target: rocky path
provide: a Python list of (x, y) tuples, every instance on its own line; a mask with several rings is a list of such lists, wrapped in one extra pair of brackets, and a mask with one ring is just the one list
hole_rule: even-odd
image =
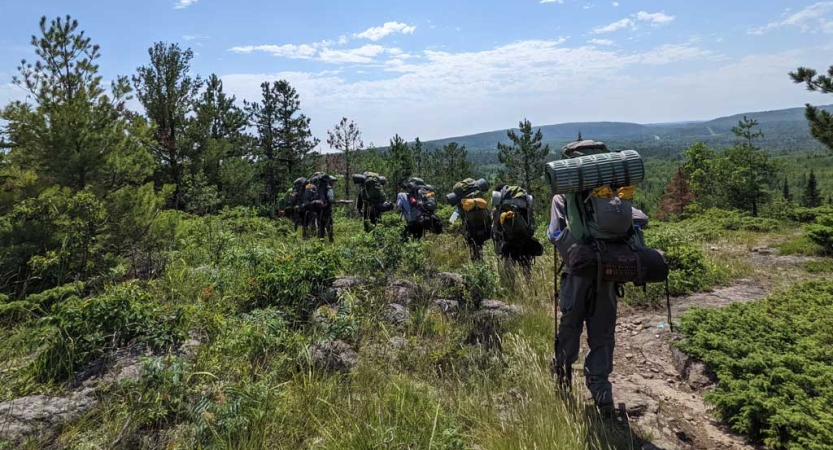
[[(703, 394), (714, 387), (713, 380), (705, 367), (674, 348), (673, 342), (682, 337), (669, 329), (666, 310), (647, 311), (623, 308), (618, 319), (614, 371), (611, 379), (617, 404), (627, 417), (628, 425), (652, 443), (642, 448), (679, 449), (683, 450), (718, 449), (755, 449), (714, 419), (709, 408), (703, 401)], [(672, 299), (672, 314), (675, 321), (692, 307), (720, 308), (733, 303), (754, 301), (765, 297), (773, 288), (772, 283), (760, 278), (756, 279), (741, 279), (713, 291)], [(745, 260), (753, 266), (773, 268), (800, 278), (807, 275), (800, 270), (799, 265), (814, 258), (779, 256), (773, 251), (756, 249)]]
[[(664, 449), (743, 449), (752, 448), (713, 419), (701, 395), (712, 386), (712, 380), (702, 363), (690, 361), (682, 352), (676, 351), (671, 343), (680, 337), (667, 326), (667, 317), (664, 311), (634, 311), (620, 316), (616, 331), (617, 349), (615, 355), (615, 366), (612, 378), (617, 405), (628, 414), (629, 425), (643, 436), (648, 437), (656, 447)], [(672, 313), (675, 318), (693, 306), (720, 307), (731, 303), (757, 300), (765, 296), (768, 290), (750, 280), (739, 280), (729, 286), (707, 293), (700, 293), (675, 299), (672, 303)]]

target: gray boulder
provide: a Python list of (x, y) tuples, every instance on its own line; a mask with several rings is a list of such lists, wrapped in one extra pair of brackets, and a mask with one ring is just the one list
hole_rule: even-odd
[(88, 388), (77, 392), (67, 397), (58, 397), (43, 395), (36, 395), (24, 397), (0, 403), (0, 440), (4, 439), (15, 442), (35, 433), (52, 430), (65, 423), (77, 420), (89, 411), (96, 403), (92, 388)]
[(675, 346), (672, 349), (672, 362), (680, 377), (683, 380), (693, 389), (702, 389), (714, 383), (715, 379), (714, 375), (706, 366), (703, 362), (695, 360)]
[(419, 286), (413, 282), (405, 280), (393, 280), (388, 286), (385, 291), (386, 297), (392, 302), (403, 306), (407, 306), (417, 299), (419, 292)]
[(409, 311), (405, 307), (400, 304), (396, 303), (389, 303), (385, 308), (382, 313), (382, 320), (397, 325), (402, 324), (406, 322), (410, 315)]
[(346, 291), (351, 290), (367, 285), (368, 281), (364, 278), (352, 276), (344, 276), (342, 277), (336, 277), (333, 282), (329, 290), (327, 291), (325, 300), (330, 303), (337, 302), (342, 294)]
[(338, 340), (319, 343), (311, 346), (309, 350), (310, 360), (313, 366), (318, 369), (327, 372), (349, 372), (354, 368), (358, 361), (358, 355), (347, 343)]
[(521, 315), (523, 311), (521, 307), (516, 305), (511, 305), (495, 300), (484, 300), (481, 304), (481, 309), (475, 312), (471, 315), (473, 326), (468, 339), (468, 343), (480, 343), (488, 347), (501, 347), (501, 340), (500, 336), (511, 322)]
[(437, 299), (432, 302), (432, 306), (436, 309), (445, 314), (453, 315), (458, 312), (459, 308), (459, 302), (455, 300), (445, 299)]

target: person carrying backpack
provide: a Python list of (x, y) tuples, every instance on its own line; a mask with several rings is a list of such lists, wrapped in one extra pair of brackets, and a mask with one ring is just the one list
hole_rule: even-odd
[(295, 231), (301, 223), (301, 218), (300, 209), (302, 201), (303, 191), (307, 181), (305, 178), (298, 178), (293, 182), (293, 186), (285, 195), (278, 204), (278, 215), (289, 218), (293, 223)]
[(496, 254), (501, 257), (508, 263), (512, 263), (520, 266), (527, 277), (531, 277), (531, 267), (535, 257), (543, 255), (543, 247), (534, 236), (535, 226), (533, 215), (533, 198), (522, 187), (502, 184), (497, 186), (492, 195), (493, 214), (492, 221), (492, 237), (495, 247)]
[[(578, 360), (582, 330), (586, 322), (588, 338), (589, 352), (584, 361), (585, 381), (597, 407), (603, 415), (609, 417), (615, 414), (611, 383), (608, 378), (612, 372), (617, 308), (617, 297), (623, 294), (623, 283), (611, 281), (624, 268), (612, 264), (603, 267), (609, 253), (605, 248), (630, 253), (644, 244), (641, 231), (648, 224), (648, 218), (643, 212), (632, 206), (633, 186), (626, 186), (615, 189), (605, 185), (594, 189), (571, 193), (554, 195), (551, 207), (551, 220), (547, 231), (548, 237), (563, 260), (565, 269), (560, 275), (560, 291), (556, 290), (556, 303), (560, 300), (561, 320), (556, 332), (553, 368), (560, 386), (569, 389), (572, 382), (572, 365)], [(591, 141), (578, 141), (565, 146), (562, 152), (562, 160), (588, 155), (609, 153), (603, 143)], [(663, 258), (657, 266), (645, 265), (656, 279), (667, 278), (667, 265), (663, 276), (661, 265), (665, 263)], [(613, 268), (610, 275), (602, 269)], [(592, 168), (584, 168), (590, 173), (597, 172)], [(611, 258), (620, 264), (622, 259)], [(560, 267), (555, 273), (558, 280)]]
[(464, 236), (473, 260), (478, 260), (482, 258), (482, 249), (486, 240), (491, 238), (492, 218), (488, 208), (488, 204), (484, 197), (484, 193), (488, 188), (488, 184), (484, 179), (476, 180), (467, 178), (454, 185), (453, 192), (446, 196), (447, 200), (455, 209), (450, 222), (454, 223), (457, 219), (461, 219)]
[(363, 172), (365, 173), (353, 175), (353, 182), (361, 187), (360, 188), (356, 204), (357, 209), (362, 216), (365, 231), (369, 232), (380, 222), (382, 213), (390, 210), (394, 207), (387, 200), (383, 187), (387, 182), (386, 178), (374, 172)]
[(300, 211), (302, 215), (303, 237), (305, 238), (309, 237), (310, 228), (316, 228), (315, 232), (319, 238), (323, 239), (326, 233), (329, 237), (329, 241), (334, 242), (333, 229), (332, 206), (334, 199), (334, 194), (333, 185), (336, 181), (334, 177), (321, 172), (317, 172), (308, 179), (303, 191), (302, 200)]
[(430, 231), (436, 234), (442, 233), (442, 222), (435, 214), (437, 206), (436, 192), (432, 186), (428, 185), (421, 178), (411, 178), (400, 186), (401, 190), (397, 196), (396, 209), (406, 221), (406, 226), (403, 232), (403, 239), (421, 239), (426, 231)]

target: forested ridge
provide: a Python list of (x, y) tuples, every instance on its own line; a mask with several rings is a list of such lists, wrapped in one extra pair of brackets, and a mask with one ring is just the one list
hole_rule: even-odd
[[(263, 80), (260, 98), (241, 100), (225, 92), (221, 75), (192, 73), (193, 51), (176, 43), (154, 42), (134, 73), (104, 81), (97, 65), (108, 55), (75, 19), (44, 17), (31, 41), (34, 58), (22, 62), (14, 82), (28, 97), (0, 107), (0, 448), (385, 448), (474, 449), (575, 448), (720, 448), (823, 449), (833, 447), (831, 329), (833, 313), (833, 120), (828, 107), (741, 114), (706, 122), (671, 124), (584, 123), (537, 127), (524, 118), (502, 131), (428, 142), (395, 134), (385, 147), (363, 142), (360, 124), (347, 117), (329, 127), (327, 136), (313, 136), (301, 94), (286, 80)], [(568, 395), (557, 392), (550, 372), (553, 338), (554, 253), (548, 244), (526, 276), (486, 248), (484, 259), (473, 262), (450, 204), (438, 207), (444, 233), (403, 241), (401, 216), (387, 212), (373, 232), (366, 232), (353, 204), (359, 193), (351, 175), (371, 170), (387, 177), (386, 194), (392, 200), (408, 178), (423, 177), (441, 198), (467, 177), (522, 186), (534, 196), (535, 236), (545, 243), (551, 195), (543, 167), (580, 135), (605, 142), (614, 150), (636, 149), (644, 156), (646, 175), (633, 202), (651, 216), (645, 243), (664, 252), (670, 269), (668, 288), (674, 305), (687, 307), (673, 333), (664, 318), (665, 286), (626, 287), (617, 328), (617, 389), (653, 399), (628, 410), (626, 420), (609, 424), (588, 406), (580, 384)], [(318, 170), (335, 176), (334, 241), (307, 239), (280, 213), (293, 182)], [(823, 94), (833, 93), (832, 74), (801, 67), (783, 79)], [(662, 356), (680, 350), (688, 357), (684, 370), (655, 366), (636, 351), (646, 337)], [(658, 384), (686, 399), (662, 409)], [(702, 398), (740, 438), (714, 426)], [(702, 363), (702, 386), (692, 381), (690, 366)], [(128, 108), (133, 98), (143, 105), (140, 112)]]

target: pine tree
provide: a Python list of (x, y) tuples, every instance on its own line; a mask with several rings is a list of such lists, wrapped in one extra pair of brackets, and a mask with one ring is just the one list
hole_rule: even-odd
[(749, 210), (754, 217), (758, 215), (759, 205), (768, 200), (768, 192), (766, 186), (775, 174), (775, 165), (770, 161), (768, 153), (755, 146), (752, 140), (762, 137), (764, 133), (754, 130), (758, 121), (744, 117), (732, 131), (735, 135), (743, 140), (738, 142), (732, 147), (726, 150), (724, 157), (719, 159), (720, 172), (726, 181), (725, 186), (728, 201), (733, 207), (743, 210)]
[(352, 120), (348, 122), (347, 118), (343, 117), (340, 122), (336, 125), (333, 131), (327, 130), (328, 136), (327, 143), (332, 148), (342, 152), (344, 161), (345, 198), (350, 199), (350, 187), (352, 183), (349, 181), (351, 166), (351, 158), (354, 152), (362, 150), (364, 146), (361, 136), (361, 132)]
[(464, 145), (460, 145), (456, 142), (451, 142), (434, 151), (434, 162), (439, 170), (433, 177), (440, 192), (445, 193), (449, 193), (455, 183), (471, 176), (473, 171), (473, 167), (467, 156), (467, 151)]
[(667, 185), (661, 201), (659, 214), (660, 218), (679, 217), (685, 212), (685, 208), (694, 202), (695, 198), (690, 186), (686, 175), (682, 167), (679, 167), (671, 181)]
[(811, 170), (804, 191), (802, 202), (802, 206), (813, 208), (821, 206), (821, 196), (817, 184), (817, 180), (813, 169)]
[(287, 164), (287, 182), (280, 186), (288, 186), (294, 178), (307, 175), (317, 160), (314, 149), (321, 141), (311, 135), (310, 125), (311, 119), (300, 112), (300, 98), (296, 90), (286, 80), (279, 80), (273, 84), (277, 95), (279, 124), (278, 133), (278, 146), (282, 158)]
[(788, 180), (786, 176), (787, 175), (785, 175), (783, 183), (782, 194), (784, 199), (788, 201), (792, 201), (792, 195), (790, 191)]
[(119, 77), (110, 85), (109, 96), (98, 72), (99, 47), (79, 29), (77, 21), (68, 16), (48, 22), (45, 16), (39, 22), (41, 36), (32, 36), (31, 41), (38, 59), (33, 64), (24, 60), (18, 68), (20, 76), (13, 78), (13, 83), (28, 92), (34, 104), (13, 101), (0, 112), (0, 119), (7, 122), (3, 147), (9, 148), (7, 161), (45, 177), (48, 181), (79, 191), (91, 187), (99, 196), (112, 192), (127, 184), (137, 184), (145, 180), (152, 169), (152, 158), (148, 152), (149, 128), (144, 120), (127, 111), (125, 104), (130, 98), (130, 87), (126, 77)]
[(714, 182), (718, 177), (719, 166), (717, 153), (702, 143), (695, 143), (683, 152), (686, 160), (682, 168), (687, 177), (692, 191), (699, 205), (708, 208), (725, 205), (724, 194), (724, 186), (720, 183)]
[(513, 130), (507, 130), (507, 136), (513, 144), (509, 145), (498, 143), (498, 160), (508, 168), (510, 179), (522, 182), (522, 187), (528, 191), (532, 191), (532, 180), (538, 178), (543, 171), (545, 160), (550, 151), (549, 145), (542, 144), (543, 136), (540, 129), (533, 133), (531, 122), (525, 119), (519, 123), (520, 136)]
[(427, 168), (425, 166), (425, 157), (427, 156), (423, 148), (423, 144), (418, 136), (416, 137), (412, 146), (412, 151), (415, 167), (416, 174), (421, 176), (425, 176), (425, 172)]
[(257, 144), (260, 154), (264, 159), (262, 166), (264, 176), (266, 201), (271, 204), (275, 203), (280, 188), (289, 185), (295, 177), (308, 175), (314, 161), (310, 154), (319, 141), (312, 137), (309, 127), (310, 119), (299, 113), (300, 101), (297, 93), (285, 79), (271, 83), (267, 82), (261, 83), (262, 99), (260, 103), (243, 103), (250, 118), (250, 123), (257, 131)]
[(397, 134), (390, 140), (389, 151), (389, 156), (391, 175), (394, 187), (400, 186), (413, 175), (414, 165), (413, 155), (411, 149), (403, 139)]
[[(811, 134), (831, 151), (833, 151), (833, 114), (823, 109), (807, 104), (805, 111), (805, 116), (810, 126)], [(804, 67), (799, 67), (796, 71), (789, 74), (792, 79), (795, 83), (804, 83), (809, 91), (827, 94), (833, 93), (833, 65), (828, 70), (826, 75), (818, 75), (816, 70)]]
[(133, 82), (138, 94), (138, 98), (155, 127), (156, 144), (153, 149), (161, 170), (165, 172), (162, 181), (175, 184), (173, 204), (174, 208), (180, 208), (185, 167), (193, 151), (192, 143), (186, 138), (188, 130), (194, 119), (188, 115), (193, 112), (198, 93), (202, 85), (200, 77), (192, 78), (189, 74), (193, 52), (189, 49), (183, 50), (176, 44), (167, 45), (162, 42), (158, 42), (148, 49), (151, 64), (137, 68), (137, 74), (133, 76)]
[[(225, 199), (237, 197), (241, 190), (245, 190), (253, 181), (254, 174), (252, 170), (240, 172), (252, 164), (239, 164), (237, 160), (248, 161), (251, 151), (250, 138), (243, 132), (248, 123), (245, 112), (236, 105), (236, 97), (227, 95), (224, 91), (222, 81), (217, 75), (213, 74), (206, 80), (205, 89), (196, 103), (196, 120), (192, 122), (190, 139), (194, 144), (191, 165), (191, 175), (201, 182), (191, 182), (191, 191), (196, 186), (205, 186), (215, 189)], [(235, 176), (227, 180), (233, 171)], [(203, 178), (198, 177), (199, 172), (203, 174)], [(194, 197), (193, 191), (189, 196)], [(210, 194), (199, 194), (205, 196)]]

